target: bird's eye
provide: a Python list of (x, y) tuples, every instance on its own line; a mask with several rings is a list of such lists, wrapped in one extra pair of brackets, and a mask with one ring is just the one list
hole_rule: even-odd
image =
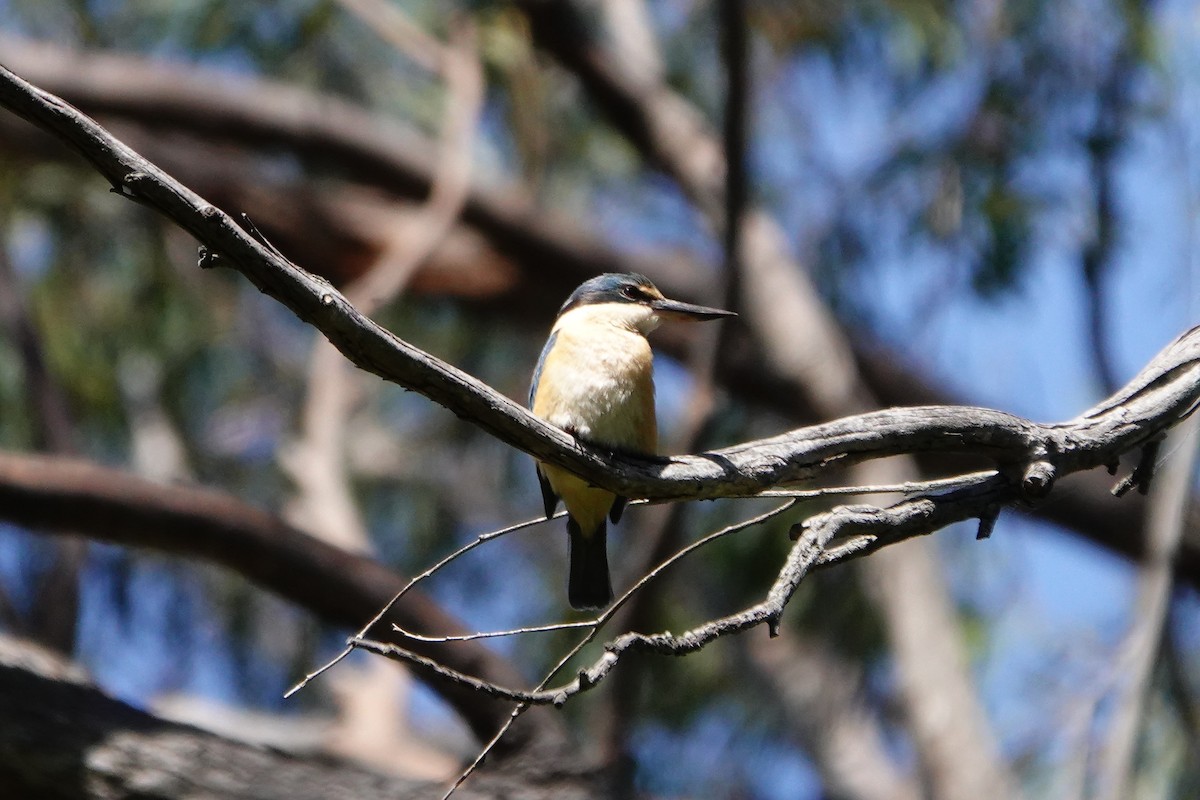
[(630, 299), (639, 299), (641, 296), (641, 292), (639, 288), (635, 286), (625, 286), (622, 290), (622, 295)]

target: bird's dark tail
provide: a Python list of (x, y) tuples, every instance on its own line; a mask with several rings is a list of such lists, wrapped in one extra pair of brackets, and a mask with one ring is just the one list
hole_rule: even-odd
[(579, 610), (604, 608), (611, 602), (613, 595), (610, 580), (606, 544), (606, 525), (602, 520), (599, 528), (589, 535), (584, 535), (574, 518), (568, 518), (568, 524), (570, 560), (568, 591), (568, 598), (572, 607)]

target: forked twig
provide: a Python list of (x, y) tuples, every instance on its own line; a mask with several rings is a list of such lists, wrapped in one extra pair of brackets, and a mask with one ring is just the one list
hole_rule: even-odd
[(601, 614), (589, 621), (542, 626), (543, 630), (564, 630), (584, 627), (590, 629), (588, 634), (568, 652), (549, 672), (545, 680), (534, 690), (523, 690), (487, 682), (457, 670), (451, 669), (396, 644), (367, 639), (361, 635), (350, 639), (350, 648), (359, 648), (432, 671), (443, 679), (470, 686), (492, 697), (538, 704), (560, 704), (558, 695), (562, 690), (547, 692), (546, 685), (559, 671), (587, 645), (612, 618), (640, 589), (682, 558), (716, 540), (762, 523), (791, 509), (797, 501), (790, 500), (773, 509), (738, 523), (724, 527), (686, 546), (645, 574), (619, 597)]
[[(346, 647), (333, 658), (312, 672), (306, 674), (304, 678), (285, 693), (284, 697), (289, 698), (316, 678), (346, 658), (354, 649), (353, 642), (359, 641), (390, 612), (397, 602), (420, 582), (431, 576), (456, 559), (487, 542), (544, 522), (548, 518), (540, 517), (479, 535), (475, 539), (446, 556), (423, 572), (410, 579), (374, 617), (354, 636), (349, 639)], [(565, 516), (566, 511), (555, 514), (553, 518)]]

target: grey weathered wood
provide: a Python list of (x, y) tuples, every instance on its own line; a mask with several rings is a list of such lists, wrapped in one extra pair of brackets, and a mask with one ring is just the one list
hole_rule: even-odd
[[(361, 800), (440, 796), (445, 785), (379, 773), (338, 758), (310, 753), (295, 753), (239, 741), (155, 717), (108, 696), (89, 683), (80, 670), (32, 644), (0, 636), (0, 796), (7, 798), (40, 798), (44, 800), (107, 800), (119, 798), (187, 798), (191, 800), (321, 800), (352, 797)], [(563, 771), (549, 779), (542, 774), (536, 779), (518, 765), (507, 764), (504, 774), (485, 772), (458, 795), (463, 798), (592, 798), (600, 795), (592, 775)]]
[(203, 263), (227, 263), (319, 330), (357, 366), (423, 395), (519, 449), (572, 470), (597, 484), (626, 496), (656, 499), (702, 499), (740, 495), (810, 479), (833, 468), (873, 458), (905, 453), (936, 452), (975, 454), (1012, 467), (1043, 461), (1058, 475), (1113, 462), (1123, 453), (1154, 440), (1192, 409), (1200, 396), (1196, 365), (1199, 334), (1193, 329), (1171, 344), (1118, 394), (1072, 421), (1045, 426), (1005, 413), (981, 408), (937, 406), (886, 410), (858, 415), (707, 453), (656, 460), (626, 458), (590, 448), (530, 415), (523, 407), (469, 375), (403, 341), (356, 311), (330, 283), (302, 270), (253, 239), (227, 215), (187, 189), (60, 98), (40, 90), (0, 66), (0, 104), (58, 136), (84, 156), (124, 195), (160, 212), (191, 233), (210, 251)]

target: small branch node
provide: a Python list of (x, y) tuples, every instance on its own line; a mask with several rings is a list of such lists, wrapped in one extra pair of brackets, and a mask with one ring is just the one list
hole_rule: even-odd
[(1054, 465), (1047, 461), (1037, 461), (1030, 464), (1026, 469), (1021, 481), (1021, 488), (1023, 499), (1027, 502), (1033, 503), (1042, 500), (1049, 494), (1053, 487), (1057, 476), (1057, 471)]
[(780, 614), (773, 614), (766, 619), (768, 630), (769, 638), (775, 638), (780, 635), (781, 619)]
[(979, 525), (976, 536), (976, 541), (990, 538), (993, 532), (999, 517), (1000, 511), (999, 507), (996, 507), (987, 509), (987, 512), (979, 517)]
[(198, 267), (201, 269), (210, 269), (222, 266), (224, 265), (220, 254), (207, 248), (206, 246), (202, 245), (198, 249)]
[(322, 295), (320, 299), (322, 304), (327, 307), (333, 306), (335, 301), (333, 294), (327, 293)]
[(1156, 439), (1148, 442), (1142, 447), (1138, 462), (1131, 474), (1117, 483), (1112, 490), (1112, 494), (1117, 497), (1122, 497), (1135, 487), (1140, 494), (1146, 495), (1154, 475), (1157, 458), (1162, 439)]

